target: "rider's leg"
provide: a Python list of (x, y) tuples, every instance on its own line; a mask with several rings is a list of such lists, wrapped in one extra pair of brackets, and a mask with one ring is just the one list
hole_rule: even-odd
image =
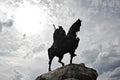
[(75, 44), (73, 48), (71, 56), (75, 57), (76, 56), (75, 51), (78, 46), (80, 39), (78, 38), (75, 39)]

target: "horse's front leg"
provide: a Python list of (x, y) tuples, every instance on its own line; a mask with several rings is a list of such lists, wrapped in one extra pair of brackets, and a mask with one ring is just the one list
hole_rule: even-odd
[(77, 38), (76, 37), (74, 45), (70, 52), (71, 57), (70, 60), (70, 64), (72, 64), (73, 57), (75, 57), (76, 56), (75, 51), (78, 46), (80, 40), (81, 39)]
[(70, 53), (70, 64), (72, 64), (73, 57), (75, 57), (77, 55), (73, 53)]
[(70, 55), (71, 59), (70, 57), (70, 64), (72, 64), (73, 57), (74, 56)]

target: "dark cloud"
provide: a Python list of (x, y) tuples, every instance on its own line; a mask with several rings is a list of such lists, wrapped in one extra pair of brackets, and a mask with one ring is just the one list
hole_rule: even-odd
[(120, 3), (120, 0), (113, 0), (115, 1), (111, 0), (88, 0), (90, 1), (86, 0), (82, 1), (83, 0), (76, 0), (77, 4), (80, 4), (80, 8), (81, 6), (83, 10), (84, 7), (84, 10), (88, 10), (87, 13), (89, 13), (92, 17), (94, 15), (98, 16), (98, 14), (103, 14), (101, 15), (116, 17), (116, 18), (119, 17), (120, 19), (120, 14), (119, 16), (120, 12), (120, 5), (119, 7)]
[(8, 20), (2, 24), (4, 25), (2, 26), (9, 27), (13, 26), (14, 21), (10, 19)]
[[(109, 47), (107, 48), (100, 46), (96, 47), (95, 49), (91, 49), (83, 51), (82, 55), (81, 53), (81, 57), (82, 57), (84, 58), (86, 62), (85, 63), (93, 65), (93, 66), (97, 71), (98, 72), (100, 77), (103, 77), (100, 75), (106, 75), (106, 78), (109, 78), (109, 80), (118, 80), (120, 79), (119, 75), (120, 76), (120, 54), (119, 55), (120, 51), (119, 52), (120, 48), (120, 45), (118, 44), (114, 44), (116, 45), (109, 45)], [(108, 75), (110, 76), (107, 76)]]
[(0, 57), (7, 57), (14, 56), (9, 53), (11, 52), (5, 51), (4, 51), (0, 50)]
[(92, 62), (96, 61), (96, 59), (101, 51), (100, 50), (102, 49), (98, 48), (95, 48), (97, 49), (87, 50), (83, 51), (81, 55), (81, 57), (82, 57), (86, 58), (86, 62), (89, 63), (94, 63)]
[(59, 4), (63, 4), (65, 2), (61, 0), (54, 0), (55, 2), (55, 3)]
[(15, 2), (19, 2), (22, 3), (24, 1), (22, 0), (15, 0)]
[(13, 80), (22, 80), (24, 77), (21, 73), (16, 70), (14, 70), (15, 75), (14, 76)]
[(7, 28), (12, 27), (14, 23), (14, 21), (10, 19), (4, 22), (2, 20), (0, 23), (0, 33), (2, 30), (2, 28), (6, 27)]
[(2, 22), (0, 22), (0, 33), (2, 30)]
[(49, 0), (41, 0), (41, 3), (48, 4), (52, 1)]
[(109, 46), (111, 47), (105, 50), (102, 50), (99, 54), (99, 56), (97, 58), (94, 66), (97, 66), (95, 67), (99, 70), (98, 71), (100, 74), (104, 72), (111, 71), (115, 69), (120, 66), (120, 56), (119, 52), (120, 46)]
[(116, 68), (113, 72), (110, 77), (110, 80), (119, 80), (120, 78), (120, 67)]

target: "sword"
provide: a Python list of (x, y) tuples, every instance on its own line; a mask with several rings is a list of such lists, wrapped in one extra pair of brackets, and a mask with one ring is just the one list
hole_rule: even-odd
[(54, 24), (53, 25), (53, 26), (56, 31), (56, 28)]

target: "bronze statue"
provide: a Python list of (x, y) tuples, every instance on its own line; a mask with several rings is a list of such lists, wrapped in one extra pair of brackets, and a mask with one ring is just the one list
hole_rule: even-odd
[[(52, 46), (48, 49), (49, 64), (49, 71), (51, 71), (51, 63), (53, 59), (55, 56), (59, 58), (58, 62), (62, 64), (63, 67), (64, 65), (65, 64), (61, 61), (63, 58), (64, 54), (69, 53), (71, 56), (70, 60), (70, 64), (72, 64), (72, 60), (74, 56), (75, 57), (76, 56), (75, 51), (78, 46), (79, 42), (80, 39), (77, 37), (77, 32), (80, 31), (81, 21), (79, 18), (70, 28), (67, 34), (67, 36), (63, 28), (61, 27), (63, 26), (59, 26), (59, 29), (57, 29), (55, 28), (55, 33), (54, 31), (53, 38), (54, 42)], [(56, 27), (54, 25), (52, 26)]]

